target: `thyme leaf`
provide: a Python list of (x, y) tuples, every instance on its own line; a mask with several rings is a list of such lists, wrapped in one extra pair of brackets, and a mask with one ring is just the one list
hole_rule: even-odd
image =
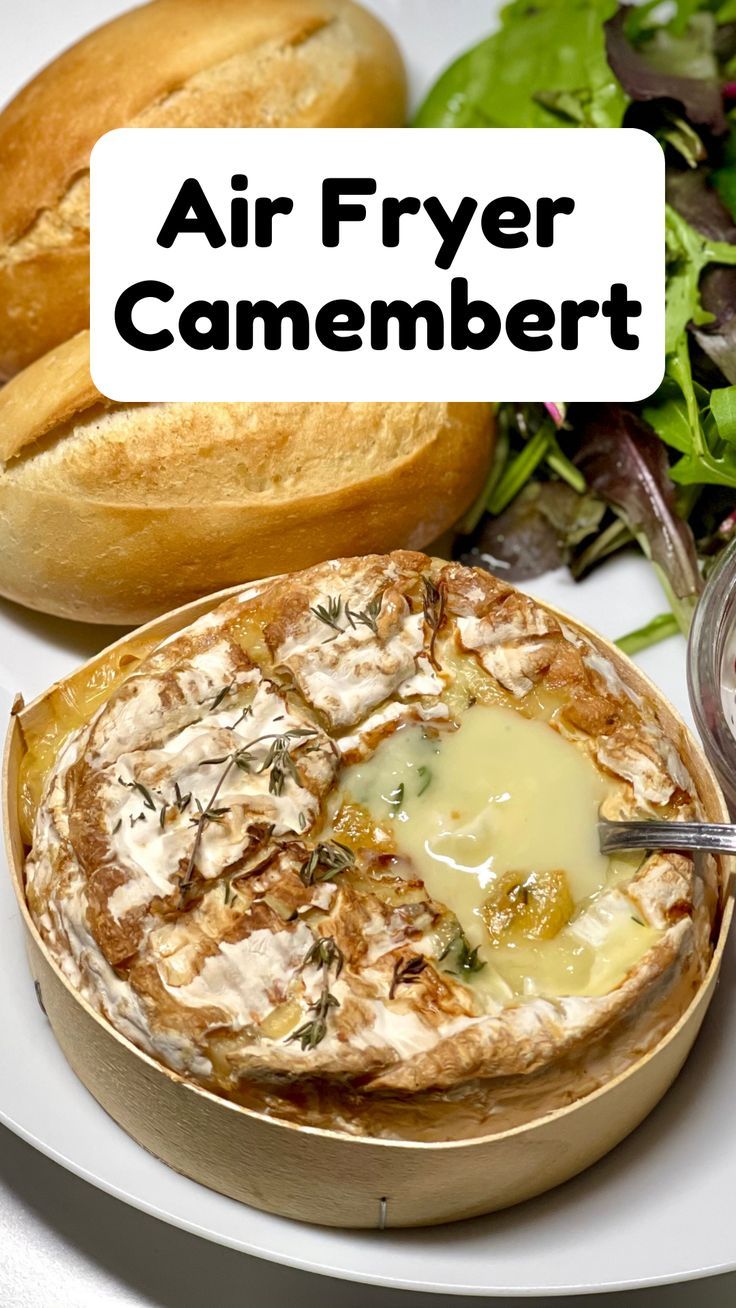
[(318, 844), (300, 869), (300, 876), (305, 885), (309, 886), (317, 882), (329, 880), (348, 867), (355, 863), (355, 855), (351, 849), (337, 841), (327, 841)]
[(346, 604), (345, 612), (353, 626), (353, 622), (367, 626), (374, 634), (378, 634), (377, 622), (381, 609), (383, 597), (383, 591), (379, 591), (369, 602), (363, 610), (350, 609)]
[(336, 979), (341, 973), (344, 963), (344, 954), (333, 938), (329, 936), (318, 937), (307, 952), (301, 966), (301, 971), (310, 966), (322, 967), (326, 972), (334, 965), (336, 969)]
[(327, 1016), (331, 1008), (340, 1006), (338, 1000), (325, 985), (322, 990), (318, 1001), (309, 1008), (315, 1013), (315, 1017), (300, 1026), (287, 1037), (287, 1042), (300, 1041), (302, 1050), (313, 1049), (322, 1041), (327, 1033)]
[(204, 809), (198, 798), (195, 802), (198, 809), (198, 815), (190, 818), (190, 822), (194, 825), (206, 825), (211, 822), (221, 822), (224, 818), (231, 810), (229, 807), (222, 807), (216, 808), (211, 805)]
[(343, 630), (340, 624), (342, 609), (342, 598), (338, 596), (328, 596), (325, 604), (320, 604), (310, 607), (310, 611), (320, 622), (334, 630), (334, 635), (327, 637), (323, 643), (328, 643), (336, 638)]
[(435, 649), (437, 637), (445, 619), (446, 601), (446, 591), (443, 583), (435, 584), (431, 578), (425, 575), (422, 577), (423, 597), (423, 610), (425, 622), (431, 633), (428, 654), (430, 662), (436, 670), (439, 666), (436, 659)]
[(432, 779), (432, 773), (430, 768), (422, 764), (417, 770), (418, 777), (420, 778), (420, 784), (417, 792), (417, 796), (421, 796), (427, 789), (431, 783)]
[(405, 959), (398, 959), (395, 965), (389, 992), (389, 999), (393, 1000), (398, 986), (403, 984), (410, 985), (415, 984), (427, 966), (427, 960), (420, 955)]
[[(223, 687), (216, 693), (209, 709), (210, 714), (215, 712), (220, 705), (231, 692), (236, 684), (234, 678), (229, 684)], [(201, 703), (207, 704), (207, 698)]]
[(389, 794), (386, 798), (390, 808), (396, 813), (401, 807), (404, 800), (405, 787), (403, 782), (397, 785)]
[(485, 962), (478, 957), (479, 947), (472, 949), (462, 929), (458, 926), (457, 931), (449, 940), (439, 956), (438, 961), (443, 961), (453, 949), (457, 948), (457, 964), (461, 972), (470, 973), (478, 972), (486, 966)]
[(128, 782), (119, 776), (118, 783), (127, 789), (136, 791), (143, 797), (146, 808), (155, 812), (156, 805), (152, 795), (148, 788), (141, 783), (135, 780)]
[(309, 1006), (309, 1011), (314, 1013), (314, 1017), (301, 1025), (286, 1038), (286, 1042), (298, 1041), (303, 1050), (315, 1048), (324, 1038), (327, 1033), (327, 1020), (330, 1009), (340, 1007), (338, 999), (329, 990), (329, 973), (331, 968), (335, 966), (335, 979), (339, 977), (344, 961), (343, 953), (333, 938), (325, 936), (317, 939), (307, 952), (302, 964), (302, 970), (309, 965), (321, 968), (323, 973), (323, 983), (318, 1000)]
[(182, 794), (178, 782), (175, 782), (174, 787), (176, 799), (176, 806), (180, 813), (184, 813), (190, 804), (192, 797), (191, 792), (188, 792), (184, 797)]
[(478, 958), (479, 947), (477, 946), (471, 950), (468, 942), (464, 935), (461, 937), (460, 947), (458, 954), (458, 964), (462, 972), (473, 973), (479, 972), (486, 966), (485, 961)]

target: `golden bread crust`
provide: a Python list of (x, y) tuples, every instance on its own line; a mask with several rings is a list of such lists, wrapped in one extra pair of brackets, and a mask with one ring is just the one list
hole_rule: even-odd
[(386, 547), (424, 547), (450, 528), (477, 495), (488, 467), (492, 442), (492, 406), (468, 403), (344, 404), (207, 404), (115, 405), (103, 399), (91, 383), (88, 367), (88, 336), (85, 332), (42, 358), (0, 391), (0, 593), (29, 607), (85, 621), (135, 625), (208, 592), (331, 557)]
[(106, 132), (124, 126), (398, 126), (404, 121), (406, 109), (405, 79), (400, 56), (390, 35), (373, 16), (346, 0), (168, 0), (157, 0), (123, 14), (85, 37), (36, 76), (0, 114), (0, 377), (8, 377), (88, 324), (88, 157), (96, 140)]

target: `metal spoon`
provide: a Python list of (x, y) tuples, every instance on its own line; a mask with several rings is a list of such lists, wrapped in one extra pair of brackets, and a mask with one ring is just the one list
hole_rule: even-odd
[(727, 853), (736, 853), (736, 824), (722, 824), (695, 822), (633, 820), (613, 821), (599, 818), (598, 829), (601, 854), (631, 849), (692, 850)]

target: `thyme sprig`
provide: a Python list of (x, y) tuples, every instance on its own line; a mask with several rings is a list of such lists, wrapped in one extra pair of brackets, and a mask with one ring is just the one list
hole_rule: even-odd
[(483, 969), (486, 965), (485, 961), (478, 958), (479, 950), (479, 945), (470, 950), (469, 943), (463, 934), (458, 953), (458, 965), (463, 972), (470, 973), (476, 973)]
[(285, 1039), (287, 1043), (296, 1041), (300, 1043), (302, 1050), (313, 1049), (323, 1040), (327, 1032), (327, 1020), (330, 1010), (340, 1006), (339, 1001), (329, 988), (329, 975), (331, 968), (335, 967), (335, 979), (339, 978), (344, 962), (344, 956), (334, 938), (325, 936), (317, 939), (307, 952), (301, 966), (301, 971), (310, 965), (322, 969), (323, 979), (320, 994), (316, 1002), (309, 1006), (309, 1011), (314, 1013), (314, 1017), (297, 1028)]
[[(212, 713), (216, 711), (227, 696), (231, 693), (234, 688), (237, 680), (233, 679), (230, 683), (221, 688), (215, 695), (210, 706), (208, 711)], [(208, 703), (210, 697), (208, 697), (200, 703), (204, 705)]]
[(383, 600), (383, 589), (371, 599), (364, 609), (358, 610), (350, 608), (346, 605), (345, 610), (352, 627), (355, 623), (367, 626), (376, 636), (378, 634), (377, 623)]
[(289, 740), (284, 737), (277, 737), (273, 742), (260, 769), (261, 772), (270, 770), (269, 779), (269, 792), (277, 796), (281, 795), (286, 779), (290, 777), (298, 783), (299, 775), (295, 762), (289, 750)]
[(329, 643), (344, 631), (340, 624), (342, 609), (342, 600), (340, 595), (328, 596), (325, 604), (320, 604), (310, 607), (310, 612), (323, 624), (333, 629), (334, 634), (327, 637), (323, 643)]
[[(378, 632), (378, 622), (384, 593), (381, 589), (366, 605), (363, 609), (352, 608), (347, 601), (343, 603), (342, 596), (328, 596), (325, 603), (310, 607), (310, 612), (322, 623), (332, 629), (333, 634), (327, 637), (323, 643), (329, 643), (349, 628), (355, 630), (357, 625), (367, 626), (376, 636)], [(346, 626), (341, 625), (344, 616)]]
[(351, 849), (337, 841), (328, 841), (318, 843), (300, 869), (300, 876), (305, 885), (309, 886), (315, 883), (330, 880), (355, 862), (355, 854)]
[(435, 647), (438, 635), (444, 622), (446, 609), (446, 591), (443, 583), (435, 584), (430, 577), (422, 575), (424, 619), (431, 633), (428, 654), (431, 665), (437, 670), (439, 666), (436, 659)]
[(453, 949), (457, 948), (456, 962), (461, 972), (470, 973), (477, 973), (485, 967), (485, 961), (479, 958), (479, 946), (471, 949), (470, 944), (463, 930), (459, 927), (449, 940), (439, 956), (438, 961), (443, 961)]
[(321, 967), (327, 971), (335, 964), (335, 975), (336, 979), (340, 976), (344, 963), (344, 954), (333, 937), (323, 936), (315, 940), (305, 956), (301, 966), (302, 971), (309, 966)]
[(190, 824), (195, 825), (201, 824), (206, 825), (212, 822), (222, 822), (227, 814), (231, 811), (230, 807), (222, 807), (216, 808), (211, 804), (204, 808), (199, 799), (195, 797), (195, 804), (198, 811), (197, 816), (190, 817)]
[[(181, 903), (193, 876), (204, 830), (210, 822), (222, 820), (229, 809), (216, 808), (216, 803), (223, 786), (234, 766), (245, 771), (251, 771), (253, 762), (251, 752), (256, 745), (268, 741), (281, 741), (281, 747), (275, 750), (273, 744), (268, 751), (264, 762), (257, 771), (262, 772), (271, 767), (269, 789), (271, 794), (280, 794), (287, 773), (298, 778), (295, 764), (287, 750), (291, 741), (317, 735), (316, 728), (294, 728), (282, 733), (266, 733), (248, 742), (222, 758), (223, 769), (208, 803), (204, 807), (197, 798), (198, 816), (191, 820), (196, 827), (194, 843), (185, 871), (179, 885)], [(277, 772), (274, 782), (274, 768)], [(289, 762), (284, 761), (287, 754)]]
[(418, 954), (408, 959), (398, 959), (394, 967), (393, 975), (389, 991), (389, 999), (393, 1001), (397, 988), (401, 985), (412, 985), (417, 982), (427, 966), (427, 960)]

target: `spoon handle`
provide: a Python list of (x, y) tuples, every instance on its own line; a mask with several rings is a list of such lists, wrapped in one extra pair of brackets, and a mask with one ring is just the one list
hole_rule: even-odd
[(635, 820), (610, 821), (600, 818), (598, 826), (601, 853), (632, 849), (693, 850), (728, 853), (736, 853), (736, 825), (699, 822), (690, 822)]

